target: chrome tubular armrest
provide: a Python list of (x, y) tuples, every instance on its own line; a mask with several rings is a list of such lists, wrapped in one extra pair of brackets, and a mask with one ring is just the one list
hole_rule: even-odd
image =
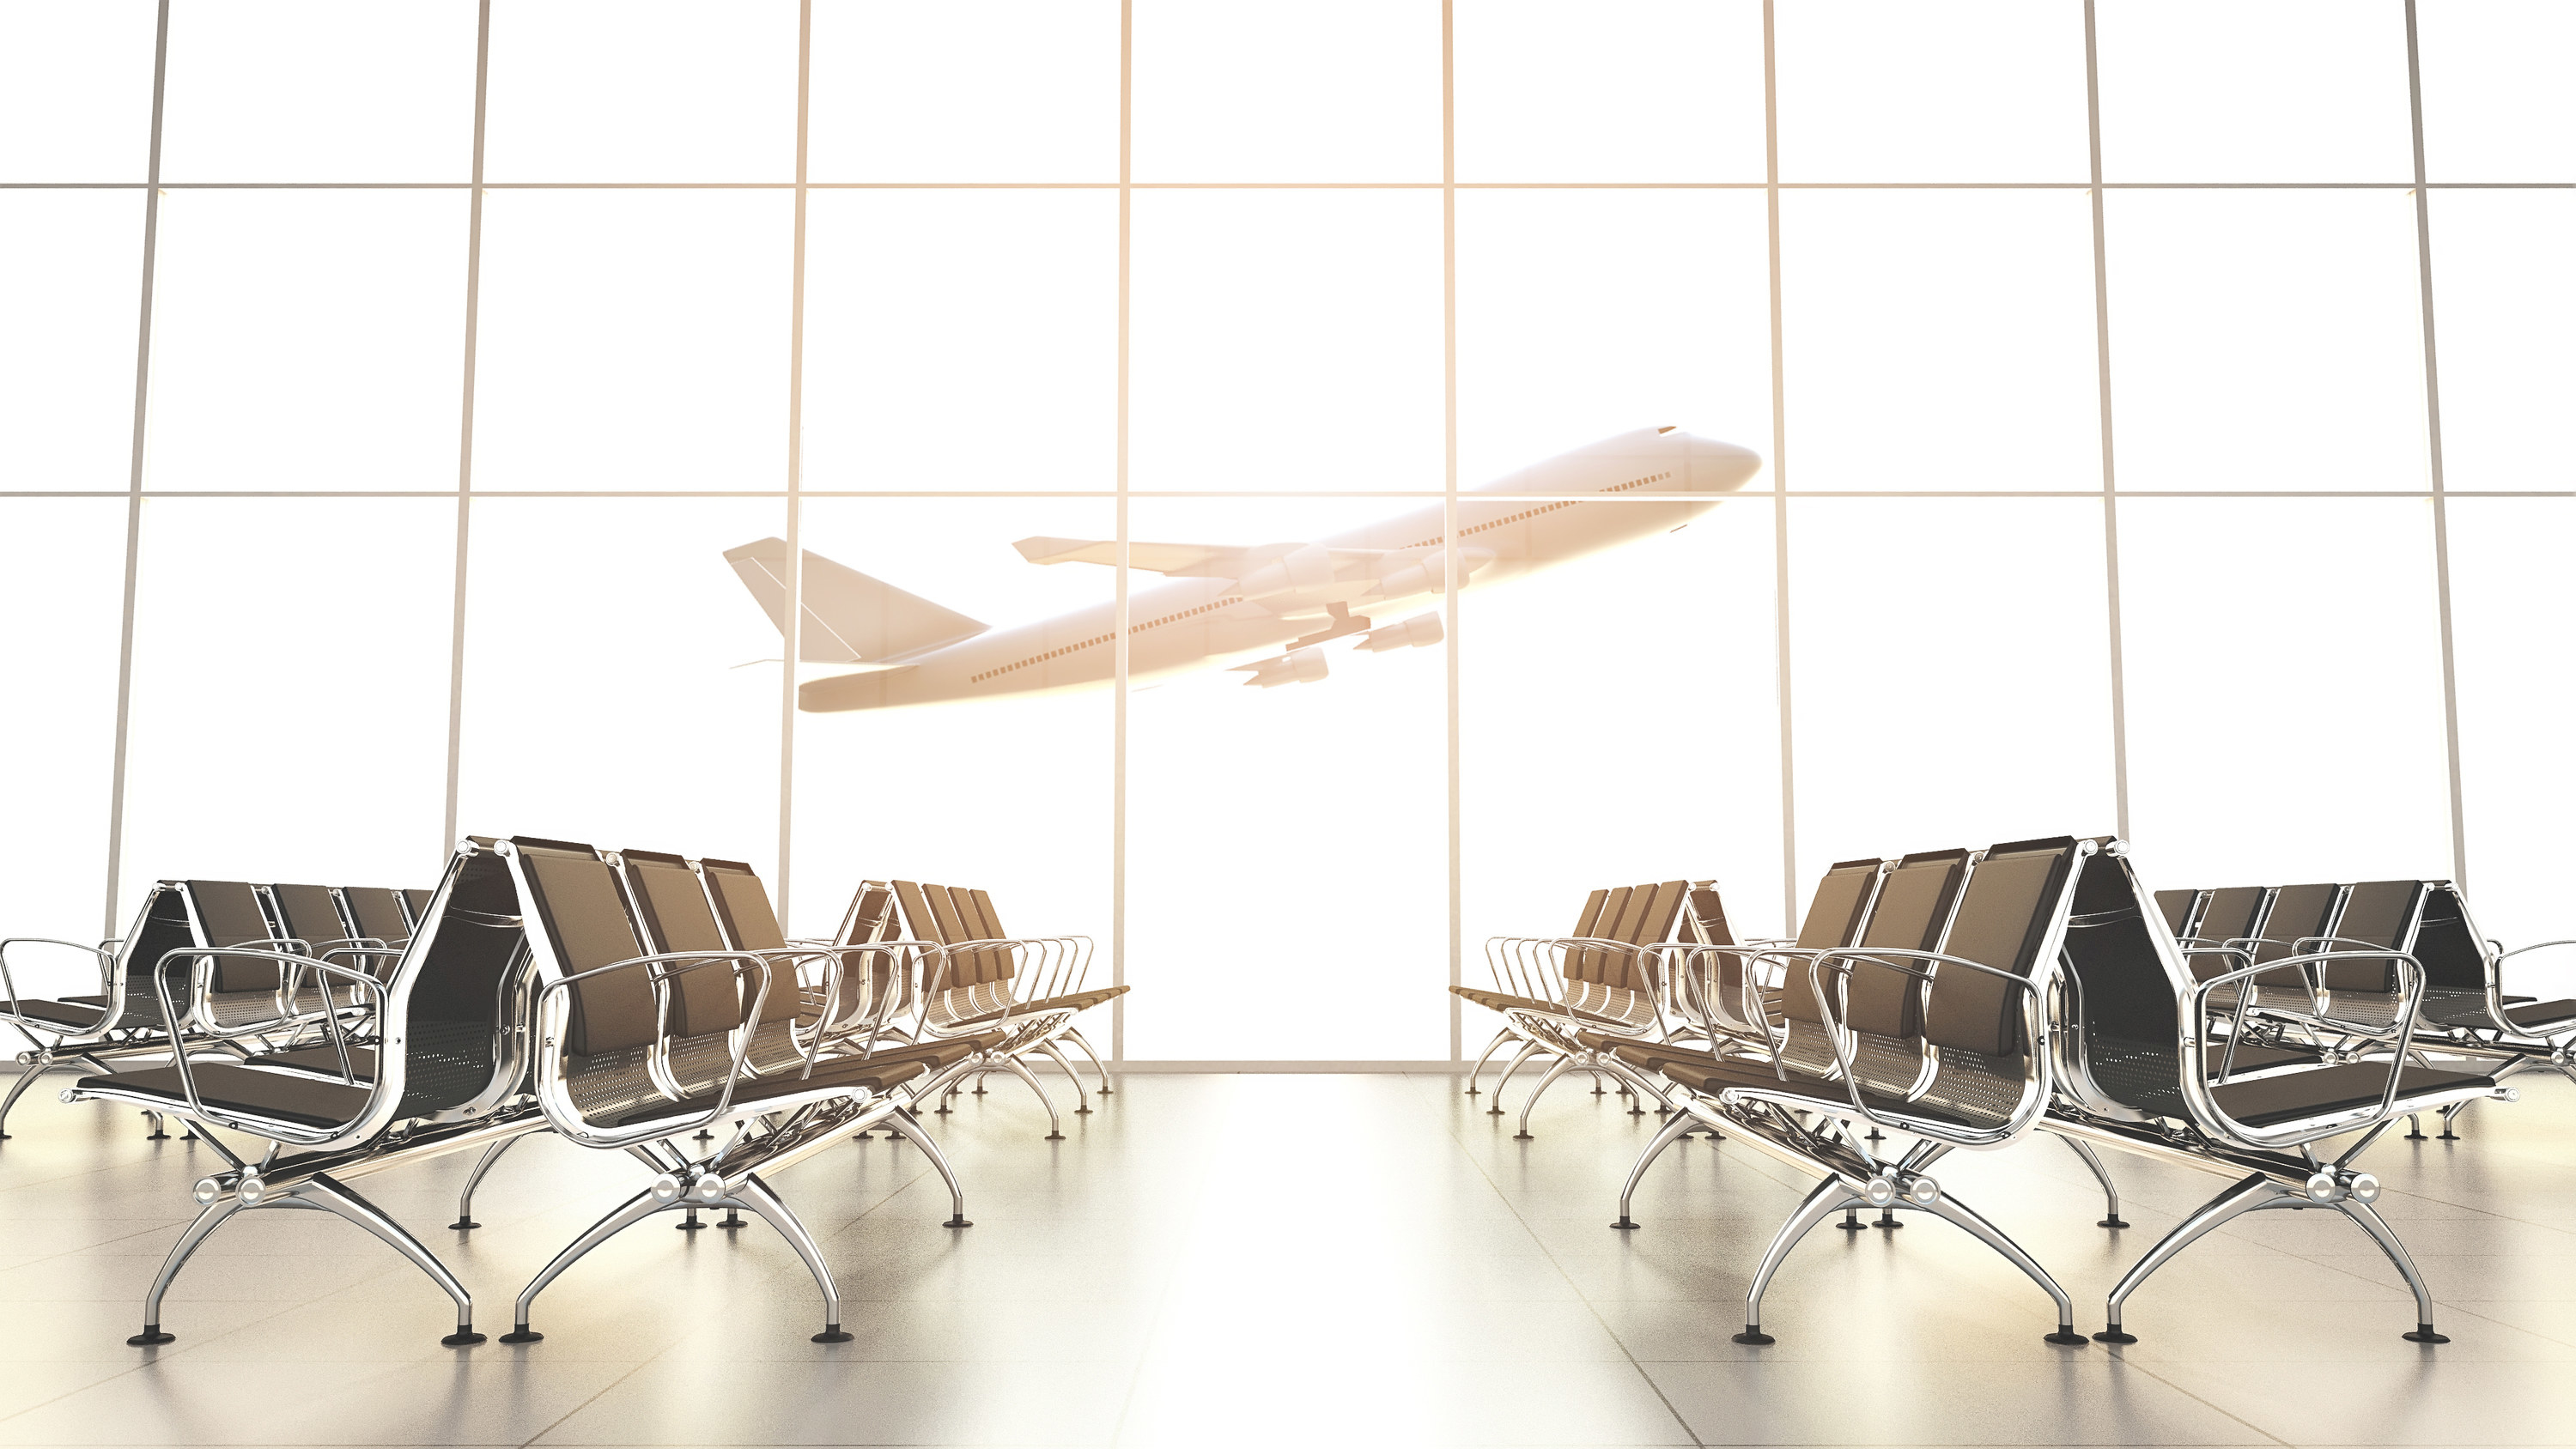
[[(319, 1143), (334, 1139), (371, 1114), (384, 1081), (382, 1072), (366, 1085), (367, 1097), (356, 1112), (339, 1125), (318, 1129), (277, 1122), (248, 1123), (236, 1115), (208, 1107), (194, 1082), (189, 1050), (175, 1042), (178, 1011), (170, 987), (170, 968), (181, 959), (205, 958), (190, 969), (192, 995), (199, 981), (211, 974), (213, 959), (227, 957), (258, 959), (310, 970), (325, 979), (339, 978), (370, 997), (370, 1006), (381, 1013), (386, 995), (385, 985), (370, 973), (283, 951), (254, 947), (190, 947), (166, 951), (155, 963), (152, 974), (155, 992), (174, 1039), (173, 1060), (190, 1117), (209, 1125), (225, 1127), (276, 1142)], [(324, 1016), (340, 1056), (345, 1084), (357, 1086), (347, 1052), (347, 1043), (334, 1017)]]
[[(1840, 948), (1818, 952), (1809, 964), (1810, 980), (1821, 1006), (1828, 1000), (1821, 977), (1828, 969), (1839, 976), (1825, 1031), (1853, 1109), (1875, 1125), (1911, 1135), (1967, 1146), (1991, 1145), (2012, 1140), (2040, 1114), (2050, 1097), (2050, 1043), (2044, 999), (2037, 983), (2017, 973), (1949, 953), (1904, 947), (1875, 946)], [(1911, 1119), (1899, 1122), (1883, 1117), (1866, 1106), (1854, 1071), (1846, 1031), (1851, 965), (1865, 962), (1930, 982), (1937, 968), (1972, 970), (2019, 988), (2031, 1071), (2037, 1072), (2039, 1091), (2027, 1091), (2014, 1116), (1997, 1128), (1957, 1128)]]
[(594, 1148), (615, 1149), (694, 1131), (724, 1118), (745, 1068), (753, 1033), (748, 1030), (735, 1031), (726, 1080), (713, 1107), (690, 1119), (676, 1123), (662, 1117), (638, 1128), (608, 1129), (592, 1127), (564, 1091), (558, 1043), (564, 1039), (571, 988), (582, 981), (612, 972), (643, 969), (656, 995), (656, 1052), (668, 1049), (669, 980), (688, 972), (728, 964), (737, 982), (756, 972), (759, 981), (745, 1015), (746, 1022), (759, 1022), (771, 983), (771, 965), (754, 953), (735, 951), (649, 953), (563, 976), (542, 988), (532, 1006), (539, 1025), (538, 1100), (541, 1111), (557, 1131)]
[[(2186, 1103), (2207, 1129), (2245, 1145), (2263, 1148), (2297, 1147), (2328, 1137), (2376, 1126), (2395, 1116), (2395, 1101), (2410, 1060), (2406, 1047), (2411, 1039), (2420, 1009), (2425, 973), (2421, 963), (2409, 953), (2378, 947), (2366, 950), (2313, 952), (2245, 967), (2194, 984), (2187, 999), (2186, 1033), (2182, 1041), (2182, 1083)], [(2339, 1116), (2330, 1125), (2303, 1132), (2295, 1127), (2267, 1133), (2236, 1121), (2220, 1107), (2211, 1091), (2210, 1070), (2200, 1051), (2209, 997), (2217, 989), (2248, 977), (2293, 966), (2301, 968), (2336, 960), (2384, 960), (2399, 968), (2402, 1008), (2384, 1037), (2397, 1048), (2390, 1053), (2389, 1072), (2378, 1108), (2367, 1117), (2352, 1121)]]
[(88, 1031), (98, 1031), (108, 1024), (109, 1016), (116, 1011), (113, 986), (114, 958), (112, 945), (93, 946), (86, 943), (52, 938), (23, 938), (0, 939), (0, 989), (6, 990), (9, 1016), (16, 1021), (24, 1021), (20, 999), (7, 959), (8, 948), (24, 944), (57, 945), (88, 952), (96, 958), (100, 971), (100, 994), (110, 999), (110, 1005), (101, 1008), (101, 1018)]

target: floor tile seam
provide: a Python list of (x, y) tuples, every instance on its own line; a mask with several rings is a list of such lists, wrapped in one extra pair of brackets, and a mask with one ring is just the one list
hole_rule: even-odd
[(667, 1348), (634, 1363), (591, 1395), (526, 1438), (494, 1442), (512, 1449), (527, 1449), (616, 1388), (660, 1359)]
[(2576, 1334), (2563, 1338), (2519, 1324), (2500, 1319), (2469, 1304), (2461, 1304), (2436, 1299), (2449, 1311), (2458, 1312), (2508, 1330), (2524, 1333), (2548, 1343), (2576, 1348)]
[(2105, 1357), (2112, 1363), (2121, 1365), (2159, 1383), (2228, 1420), (2242, 1425), (2256, 1436), (2252, 1443), (2288, 1446), (2294, 1442), (2277, 1436), (2176, 1381), (2165, 1373), (2158, 1372), (2152, 1363), (2131, 1360), (2116, 1352), (2106, 1351)]
[(1457, 1148), (1547, 1258), (1563, 1282), (1612, 1342), (1617, 1345), (1626, 1363), (1663, 1406), (1691, 1445), (1704, 1449), (1707, 1443), (1617, 1332), (1608, 1323), (1590, 1297), (1575, 1282), (1562, 1261), (1547, 1246), (1466, 1141), (1457, 1126), (1438, 1123), (1440, 1113), (1427, 1096), (1417, 1098), (1420, 1109), (1445, 1131)]

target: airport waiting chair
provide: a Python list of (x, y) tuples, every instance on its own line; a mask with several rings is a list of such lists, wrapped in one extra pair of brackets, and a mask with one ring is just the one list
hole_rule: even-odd
[(1092, 1111), (1080, 1079), (1058, 1043), (1069, 1039), (1092, 1060), (1104, 1095), (1111, 1090), (1104, 1063), (1075, 1026), (1079, 1013), (1127, 994), (1128, 987), (1085, 988), (1092, 944), (1087, 937), (1008, 937), (986, 891), (897, 880), (889, 887), (913, 938), (937, 944), (920, 961), (918, 1032), (924, 1039), (995, 1034), (1003, 1039), (946, 1086), (952, 1096), (971, 1080), (997, 1071), (1018, 1077), (1037, 1095), (1050, 1117), (1049, 1141), (1062, 1139), (1060, 1118), (1051, 1098), (1024, 1058), (1042, 1055), (1060, 1067), (1077, 1092), (1077, 1115)]
[[(62, 1093), (64, 1101), (116, 1101), (181, 1119), (228, 1165), (196, 1182), (200, 1211), (165, 1259), (146, 1294), (138, 1346), (172, 1342), (160, 1321), (163, 1298), (176, 1275), (210, 1234), (241, 1211), (289, 1208), (327, 1211), (350, 1221), (388, 1244), (436, 1281), (456, 1305), (456, 1331), (441, 1341), (451, 1346), (478, 1342), (468, 1290), (423, 1245), (346, 1183), (355, 1177), (485, 1143), (543, 1124), (519, 1097), (528, 1068), (523, 1032), (526, 964), (516, 892), (487, 842), (461, 842), (402, 958), (388, 975), (267, 946), (223, 946), (183, 942), (157, 952), (142, 981), (166, 1017), (177, 1017), (182, 975), (201, 983), (225, 963), (261, 966), (360, 994), (386, 1028), (372, 1080), (322, 1081), (236, 1062), (197, 1062), (183, 1051), (168, 1065), (86, 1077)], [(255, 1162), (235, 1153), (210, 1128), (238, 1132), (268, 1144)], [(322, 1030), (337, 1032), (336, 1017), (325, 1013)]]
[[(932, 1070), (926, 1055), (827, 1058), (821, 1033), (811, 1034), (797, 1069), (754, 1074), (748, 1060), (771, 993), (795, 978), (786, 963), (743, 950), (651, 952), (615, 864), (587, 845), (521, 838), (496, 843), (521, 897), (536, 982), (534, 1092), (545, 1122), (562, 1139), (588, 1149), (629, 1152), (657, 1170), (652, 1181), (557, 1253), (518, 1294), (509, 1344), (539, 1341), (529, 1322), (535, 1298), (593, 1248), (658, 1212), (719, 1207), (760, 1216), (789, 1241), (822, 1292), (825, 1323), (815, 1342), (848, 1342), (833, 1277), (810, 1233), (763, 1178), (885, 1120), (906, 1102), (895, 1090)], [(711, 973), (736, 984), (731, 994), (682, 989), (688, 975)], [(688, 1134), (720, 1125), (727, 1130), (712, 1150), (683, 1148)], [(823, 962), (826, 992), (839, 988), (840, 964)]]
[[(2059, 1314), (2050, 1343), (2078, 1347), (2070, 1298), (2049, 1274), (2011, 1239), (1939, 1186), (1927, 1170), (1956, 1148), (1992, 1150), (2018, 1141), (2041, 1117), (2051, 1089), (2049, 1000), (2077, 877), (2099, 843), (2059, 838), (1908, 856), (1886, 871), (1859, 943), (1791, 962), (1787, 979), (1808, 985), (1783, 997), (1785, 1028), (1770, 1062), (1666, 1063), (1663, 1073), (1691, 1090), (1676, 1104), (1729, 1137), (1823, 1178), (1774, 1236), (1748, 1288), (1742, 1344), (1772, 1343), (1761, 1327), (1761, 1303), (1773, 1275), (1805, 1234), (1840, 1211), (1853, 1223), (1861, 1207), (1928, 1212), (1961, 1227), (2011, 1262), (2049, 1294)], [(1853, 1127), (1861, 1124), (1913, 1142), (1900, 1154), (1881, 1155)]]
[(1453, 985), (1452, 993), (1502, 1015), (1503, 1025), (1469, 1072), (1467, 1094), (1476, 1095), (1478, 1075), (1495, 1050), (1510, 1040), (1521, 1044), (1493, 1088), (1492, 1116), (1504, 1114), (1503, 1091), (1520, 1066), (1543, 1054), (1554, 1059), (1526, 1098), (1516, 1139), (1527, 1139), (1530, 1110), (1553, 1083), (1571, 1070), (1607, 1075), (1600, 1049), (1584, 1039), (1665, 1039), (1671, 1030), (1655, 948), (1670, 938), (1694, 883), (1678, 880), (1592, 891), (1587, 897), (1572, 935), (1556, 938), (1493, 937), (1485, 945), (1493, 989)]
[[(2136, 1342), (2121, 1324), (2124, 1304), (2153, 1272), (2207, 1233), (2249, 1211), (2317, 1208), (2340, 1214), (2366, 1231), (2407, 1281), (2418, 1306), (2413, 1341), (2436, 1343), (2431, 1295), (2397, 1235), (2372, 1207), (2381, 1186), (2354, 1163), (2401, 1117), (2485, 1098), (2512, 1098), (2486, 1073), (2432, 1070), (2401, 1050), (2381, 1062), (2340, 1061), (2247, 1073), (2229, 1068), (2230, 1022), (2243, 1011), (2237, 993), (2268, 973), (2295, 972), (2310, 981), (2337, 967), (2392, 972), (2402, 1001), (2390, 1031), (2398, 1043), (2412, 1035), (2425, 988), (2426, 971), (2415, 955), (2378, 945), (2265, 954), (2216, 973), (2202, 972), (2169, 927), (2173, 916), (2141, 886), (2124, 844), (2113, 841), (2091, 861), (2078, 884), (2074, 921), (2065, 937), (2066, 977), (2058, 1051), (2058, 1097), (2041, 1126), (2052, 1133), (2235, 1179), (2141, 1257), (2108, 1295), (2103, 1342)], [(2323, 923), (2329, 906), (2296, 901), (2297, 924)], [(2317, 1144), (2358, 1134), (2332, 1161), (2321, 1157)]]
[[(19, 1099), (42, 1074), (63, 1063), (77, 1064), (101, 1075), (115, 1070), (109, 1063), (139, 1057), (164, 1058), (173, 1050), (174, 1037), (154, 990), (154, 970), (167, 951), (204, 943), (174, 881), (161, 881), (148, 889), (126, 936), (101, 944), (23, 936), (0, 942), (0, 987), (9, 995), (6, 1022), (27, 1039), (33, 1049), (19, 1057), (25, 1067), (0, 1106), (0, 1130)], [(52, 947), (86, 954), (98, 972), (99, 993), (41, 997), (21, 994), (18, 971), (26, 968), (29, 947)], [(146, 1112), (155, 1138), (165, 1136), (157, 1113)]]

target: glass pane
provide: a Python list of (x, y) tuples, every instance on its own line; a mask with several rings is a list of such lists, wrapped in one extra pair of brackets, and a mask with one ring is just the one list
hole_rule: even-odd
[[(22, 625), (0, 631), (0, 677), (10, 681), (4, 736), (10, 760), (27, 763), (0, 773), (0, 816), (12, 823), (0, 836), (0, 920), (9, 934), (84, 940), (100, 935), (107, 894), (105, 864), (111, 791), (128, 505), (125, 499), (0, 499), (0, 615)], [(98, 990), (85, 957), (48, 956), (51, 974), (16, 982), (23, 996)]]
[[(1107, 500), (963, 499), (816, 499), (804, 507), (802, 545), (821, 562), (803, 582), (809, 618), (801, 676), (815, 688), (797, 719), (794, 922), (800, 934), (830, 936), (862, 879), (901, 879), (989, 890), (1005, 931), (1027, 936), (1088, 935), (1095, 945), (1087, 985), (1110, 984), (1114, 571), (1081, 561), (1039, 568), (1011, 546), (1023, 538), (1112, 539), (1116, 510)], [(868, 643), (887, 615), (847, 588), (846, 568), (966, 617), (953, 626), (884, 638), (861, 656), (874, 659), (928, 645), (911, 668), (878, 684), (852, 665), (839, 640)], [(1112, 1038), (1106, 1010), (1085, 1017), (1082, 1031), (1106, 1055)], [(1070, 651), (1034, 666), (1010, 667), (1059, 648)], [(950, 646), (937, 641), (986, 625)]]
[(457, 479), (468, 201), (463, 192), (391, 190), (193, 190), (163, 198), (157, 250), (145, 485), (164, 490), (453, 490)]
[(459, 833), (518, 834), (749, 861), (774, 880), (778, 840), (779, 636), (723, 557), (726, 549), (779, 534), (784, 510), (776, 499), (476, 499), (471, 519)]
[[(1364, 653), (1339, 640), (1292, 660), (1282, 651), (1330, 627), (1329, 583), (1198, 613), (1226, 595), (1233, 581), (1219, 577), (1161, 579), (1139, 572), (1132, 606), (1138, 686), (1129, 706), (1127, 873), (1128, 975), (1127, 1056), (1152, 1060), (1427, 1060), (1449, 1056), (1446, 669), (1441, 645)], [(1135, 540), (1238, 548), (1294, 543), (1346, 549), (1395, 548), (1439, 535), (1439, 501), (1146, 499), (1130, 505)], [(1308, 991), (1319, 973), (1349, 973), (1366, 1009), (1317, 1013), (1283, 1005), (1283, 990)], [(1368, 607), (1401, 618), (1438, 607), (1420, 590)], [(1278, 685), (1257, 688), (1243, 666), (1271, 660)], [(1330, 677), (1296, 683), (1297, 666), (1321, 663)], [(1366, 565), (1354, 557), (1332, 561), (1335, 580)]]
[(1426, 0), (1310, 0), (1302, 5), (1256, 0), (1211, 5), (1203, 0), (1141, 0), (1133, 12), (1133, 175), (1146, 181), (1439, 181), (1441, 173), (1440, 7)]
[[(2564, 499), (2462, 499), (2448, 504), (2450, 569), (2461, 739), (2469, 896), (2480, 928), (2512, 947), (2571, 936), (2566, 885), (2576, 858), (2565, 824), (2576, 809), (2576, 760), (2565, 747), (2565, 723), (2576, 706), (2576, 689), (2561, 664), (2575, 647), (2569, 621), (2576, 618), (2576, 580), (2564, 563), (2576, 546), (2576, 501)], [(2549, 973), (2537, 979), (2509, 973), (2507, 991), (2559, 996), (2576, 987), (2576, 951), (2535, 952), (2519, 961)]]
[(1831, 861), (2051, 836), (2109, 834), (2116, 828), (2101, 503), (2059, 499), (1820, 499), (1795, 502), (1789, 513), (1795, 799), (1800, 896)]
[(492, 15), (487, 100), (486, 174), (489, 180), (528, 182), (665, 181), (793, 181), (799, 16), (793, 0), (738, 0), (715, 13), (684, 0), (497, 0)]
[(791, 298), (792, 197), (786, 193), (726, 191), (532, 191), (495, 193), (486, 199), (476, 389), (474, 486), (499, 490), (780, 489), (785, 485), (785, 422)]
[(824, 0), (813, 7), (809, 174), (815, 181), (1114, 181), (1118, 178), (1119, 6), (1104, 0), (975, 0), (924, 6), (889, 0)]
[(2419, 489), (2427, 487), (2421, 298), (2411, 198), (2397, 191), (2116, 192), (2106, 199), (2117, 477), (2121, 488), (2209, 490)]
[(149, 0), (88, 0), (75, 4), (19, 3), (0, 8), (0, 182), (140, 182), (147, 178), (157, 6)]
[(2417, 7), (2427, 174), (2434, 181), (2566, 182), (2576, 179), (2576, 90), (2566, 79), (2576, 68), (2576, 9), (2559, 0), (2426, 0)]
[(1444, 485), (1441, 208), (1437, 193), (1398, 191), (1196, 191), (1147, 192), (1133, 197), (1131, 344), (1131, 486), (1143, 489), (1202, 490), (1441, 489)]
[(470, 179), (477, 12), (470, 0), (385, 6), (349, 5), (325, 0), (193, 0), (172, 9), (165, 105), (163, 179), (178, 181), (462, 181)]
[(2104, 176), (2110, 181), (2255, 182), (2334, 181), (2404, 182), (2413, 176), (2404, 13), (2400, 0), (2102, 0), (2097, 13)]
[(1776, 46), (1781, 177), (1798, 181), (2082, 181), (2089, 176), (2082, 10), (2054, 0), (1927, 4), (1919, 0), (1846, 0), (1836, 4), (1790, 4), (1778, 8)]
[(2429, 500), (2415, 499), (2123, 500), (2119, 506), (2128, 754), (2133, 829), (2147, 881), (2160, 889), (2443, 876), (2451, 869), (2447, 777)]
[(407, 888), (433, 885), (441, 865), (453, 603), (456, 503), (431, 499), (154, 499), (146, 501), (138, 576), (120, 919), (154, 879), (184, 877)]
[(809, 200), (803, 480), (813, 490), (1109, 490), (1116, 486), (1117, 204), (1114, 193), (1081, 191), (873, 190), (814, 193)]
[(2457, 490), (2576, 489), (2576, 457), (2566, 446), (2566, 409), (2576, 394), (2576, 286), (2565, 260), (2576, 253), (2576, 196), (2566, 192), (2437, 191), (2430, 198), (2445, 487)]
[(1482, 0), (1456, 9), (1454, 24), (1456, 166), (1461, 181), (1762, 181), (1765, 177), (1761, 8), (1748, 0), (1618, 0), (1570, 8), (1537, 0)]
[(2086, 196), (2072, 191), (1813, 191), (1782, 196), (1783, 328), (1792, 487), (1819, 490), (2083, 489), (2100, 487), (2100, 416), (2090, 218)]
[[(1649, 881), (1714, 878), (1738, 935), (1775, 935), (1783, 913), (1772, 510), (1767, 498), (1721, 503), (1673, 533), (1664, 518), (1645, 519), (1643, 536), (1502, 587), (1473, 589), (1460, 599), (1464, 981), (1489, 985), (1482, 945), (1492, 935), (1566, 935), (1590, 889)], [(1650, 775), (1631, 775), (1603, 745), (1616, 738), (1654, 741)], [(1490, 1018), (1468, 1009), (1465, 1049), (1474, 1054), (1490, 1030)], [(1599, 507), (1639, 513), (1637, 505), (1606, 502)]]
[(29, 490), (126, 489), (131, 479), (144, 201), (139, 191), (28, 191), (0, 191), (0, 480), (0, 488)]
[(1770, 453), (1767, 218), (1760, 193), (1656, 190), (1468, 191), (1459, 195), (1457, 256), (1460, 478), (1466, 486), (1601, 438), (1642, 427), (1671, 425)]

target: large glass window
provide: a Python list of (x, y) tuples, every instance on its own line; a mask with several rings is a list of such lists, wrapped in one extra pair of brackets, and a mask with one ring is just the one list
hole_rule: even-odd
[(180, 877), (419, 888), (434, 883), (441, 863), (445, 741), (452, 638), (456, 503), (442, 499), (153, 499), (145, 501), (136, 591), (120, 919), (153, 879)]
[[(1614, 880), (1716, 878), (1739, 930), (1779, 929), (1832, 858), (2124, 825), (2158, 885), (2465, 872), (2492, 935), (2560, 934), (2556, 660), (2568, 654), (2566, 398), (2576, 393), (2571, 19), (2550, 0), (2095, 0), (1869, 0), (955, 0), (427, 0), (399, 6), (200, 0), (153, 0), (0, 4), (0, 699), (3, 932), (91, 933), (110, 898), (170, 871), (418, 883), (451, 825), (749, 858), (816, 934), (871, 876), (984, 887), (1014, 931), (1087, 934), (1136, 987), (1090, 1035), (1138, 1060), (1425, 1061), (1487, 1028), (1440, 988), (1495, 932), (1563, 929), (1584, 891)], [(1704, 510), (1434, 590), (1446, 494), (1664, 426), (1757, 451), (1764, 464)], [(788, 663), (760, 569), (793, 532), (814, 558), (806, 657)], [(1365, 1011), (1283, 1014), (1277, 987), (1324, 970), (1365, 977)], [(1100, 674), (1124, 534), (1136, 669)], [(108, 882), (109, 800), (123, 788), (121, 882)], [(1663, 522), (1664, 503), (1623, 491), (1614, 516)]]
[(171, 490), (432, 490), (455, 488), (463, 349), (466, 198), (453, 190), (182, 190), (163, 198), (156, 281), (146, 485)]
[(141, 286), (142, 196), (122, 190), (0, 190), (0, 481), (0, 490), (123, 490), (130, 481), (135, 401), (135, 355)]
[(2119, 505), (2131, 814), (2144, 868), (2158, 888), (2448, 876), (2451, 856), (2431, 507), (2425, 499), (2133, 499)]

